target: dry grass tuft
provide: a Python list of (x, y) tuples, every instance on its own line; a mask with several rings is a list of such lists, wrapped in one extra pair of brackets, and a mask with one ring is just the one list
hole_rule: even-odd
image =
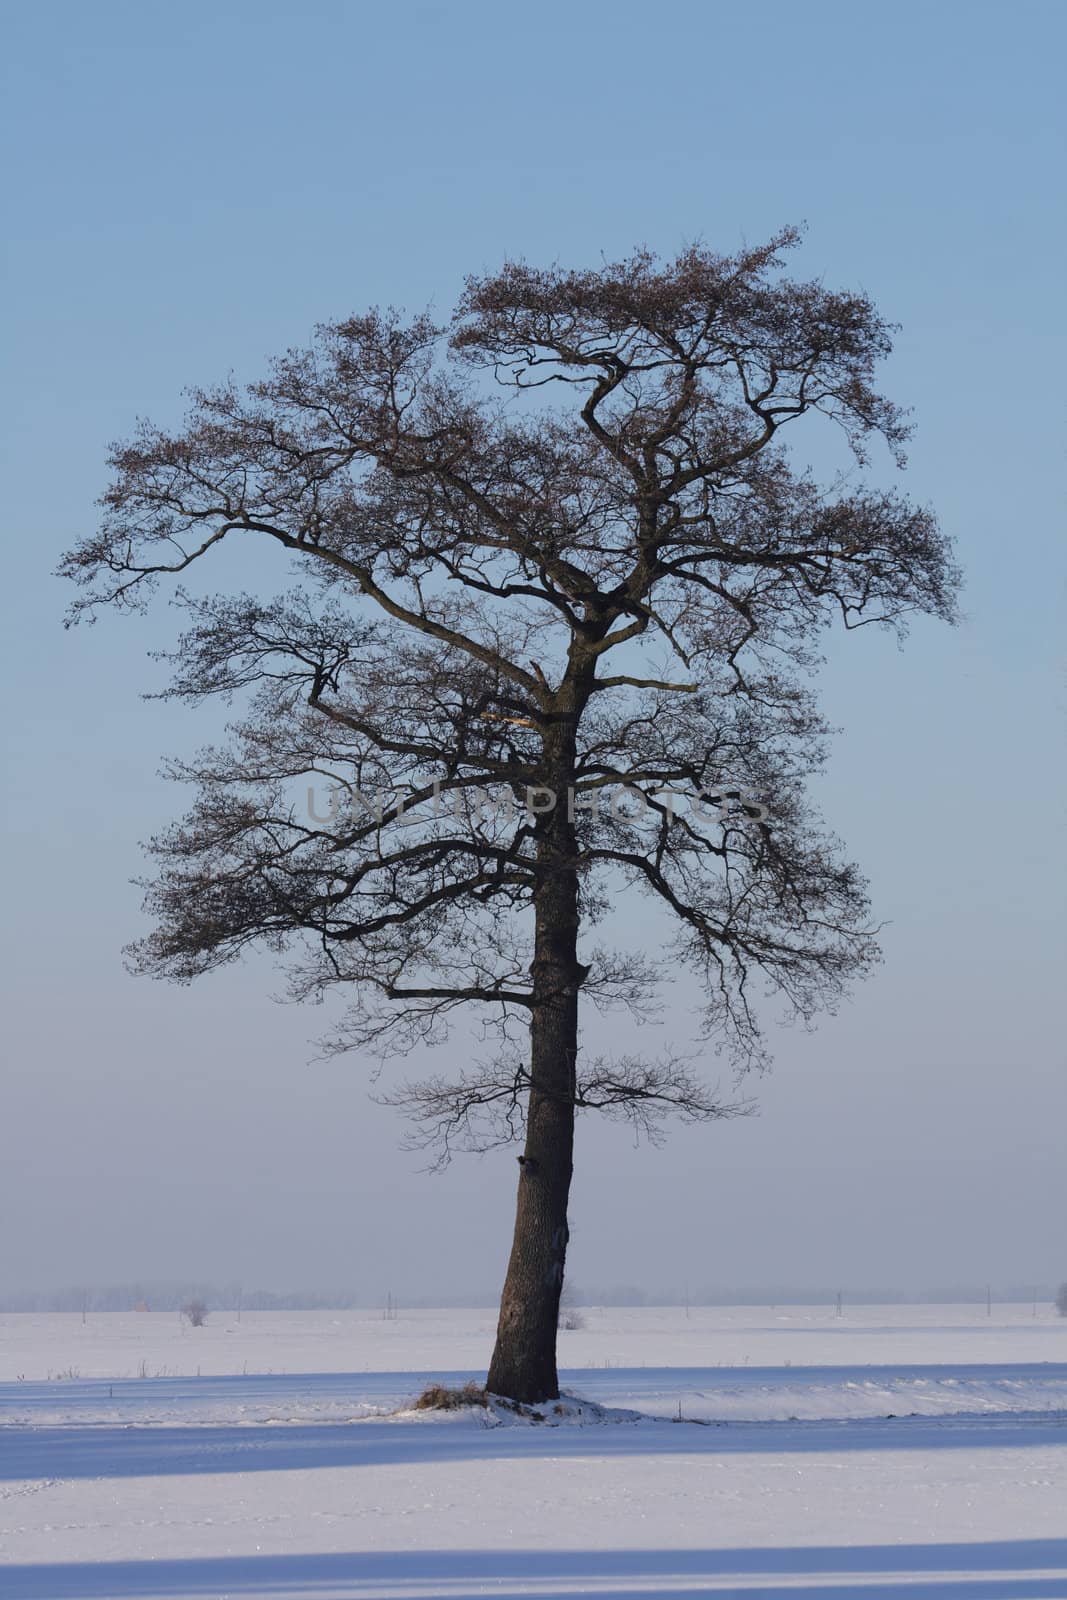
[(455, 1410), (471, 1406), (488, 1407), (488, 1399), (485, 1388), (472, 1380), (460, 1388), (451, 1388), (438, 1384), (431, 1385), (415, 1400), (413, 1410)]

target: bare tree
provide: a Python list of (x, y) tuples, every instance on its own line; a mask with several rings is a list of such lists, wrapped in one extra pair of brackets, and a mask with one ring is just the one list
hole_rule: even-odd
[[(188, 817), (153, 844), (160, 872), (147, 891), (156, 930), (133, 953), (137, 969), (186, 982), (258, 945), (290, 952), (295, 997), (350, 996), (331, 1048), (396, 1051), (442, 1040), (458, 1007), (473, 1007), (498, 1030), (484, 1060), (393, 1094), (443, 1150), (523, 1137), (515, 1233), (488, 1386), (523, 1402), (557, 1395), (555, 1348), (576, 1110), (598, 1108), (654, 1134), (665, 1114), (710, 1121), (741, 1110), (707, 1085), (693, 1059), (580, 1049), (579, 1002), (649, 1016), (664, 967), (651, 951), (614, 951), (595, 941), (596, 923), (619, 895), (644, 892), (677, 935), (665, 962), (697, 973), (707, 1002), (703, 1036), (743, 1069), (764, 1057), (752, 991), (757, 980), (804, 1021), (829, 1007), (876, 956), (864, 885), (810, 809), (804, 783), (824, 758), (825, 729), (807, 683), (826, 624), (902, 626), (915, 610), (950, 619), (957, 574), (931, 514), (886, 491), (819, 487), (783, 450), (785, 426), (807, 416), (836, 422), (860, 460), (872, 435), (899, 454), (906, 432), (900, 412), (871, 386), (891, 333), (867, 298), (784, 277), (793, 231), (731, 258), (693, 247), (666, 264), (643, 251), (599, 271), (535, 270), (519, 262), (470, 281), (449, 327), (379, 311), (320, 328), (311, 348), (282, 356), (259, 384), (194, 392), (188, 425), (173, 434), (148, 425), (114, 450), (101, 530), (71, 551), (62, 569), (84, 586), (74, 618), (105, 604), (139, 606), (159, 580), (190, 572), (223, 543), (237, 545), (257, 594), (176, 595), (189, 614), (168, 693), (188, 701), (243, 695), (231, 743), (172, 769), (200, 789)], [(295, 559), (295, 578), (281, 599), (259, 599), (273, 547)], [(302, 802), (307, 783), (333, 785), (336, 814)]]
[(579, 1297), (571, 1281), (567, 1280), (563, 1283), (560, 1294), (557, 1318), (558, 1328), (562, 1331), (580, 1331), (584, 1326), (584, 1319), (579, 1308), (580, 1302)]
[(1054, 1299), (1055, 1306), (1060, 1316), (1067, 1317), (1067, 1281), (1059, 1286)]
[(203, 1327), (206, 1323), (208, 1312), (208, 1307), (202, 1299), (195, 1297), (188, 1301), (182, 1306), (181, 1315), (185, 1317), (193, 1327)]

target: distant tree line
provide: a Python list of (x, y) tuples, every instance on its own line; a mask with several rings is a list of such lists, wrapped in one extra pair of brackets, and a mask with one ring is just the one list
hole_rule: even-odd
[(192, 1302), (202, 1302), (209, 1311), (233, 1311), (240, 1307), (246, 1311), (355, 1309), (372, 1307), (376, 1302), (347, 1290), (302, 1291), (279, 1292), (263, 1290), (245, 1291), (233, 1286), (218, 1287), (197, 1282), (135, 1283), (88, 1288), (75, 1287), (58, 1290), (0, 1293), (0, 1312), (114, 1312), (131, 1311), (143, 1307), (153, 1312), (180, 1312)]
[[(0, 1293), (0, 1312), (122, 1312), (144, 1307), (153, 1312), (182, 1312), (191, 1302), (202, 1302), (208, 1312), (250, 1311), (381, 1310), (387, 1298), (347, 1290), (243, 1291), (237, 1286), (213, 1286), (200, 1283), (133, 1283), (100, 1287)], [(987, 1286), (955, 1285), (913, 1290), (879, 1287), (769, 1285), (750, 1288), (698, 1286), (688, 1293), (676, 1288), (647, 1290), (626, 1284), (594, 1287), (572, 1291), (571, 1306), (748, 1306), (833, 1305), (840, 1292), (846, 1305), (897, 1304), (985, 1304)], [(1067, 1317), (1067, 1283), (1056, 1288), (1049, 1283), (992, 1288), (992, 1301), (999, 1304), (1052, 1303)], [(493, 1305), (495, 1295), (487, 1288), (482, 1293), (399, 1297), (399, 1304), (410, 1310), (440, 1307), (481, 1309)]]

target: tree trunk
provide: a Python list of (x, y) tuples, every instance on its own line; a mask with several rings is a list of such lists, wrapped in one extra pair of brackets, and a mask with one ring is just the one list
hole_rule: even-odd
[(558, 785), (557, 806), (539, 843), (539, 860), (545, 872), (535, 895), (535, 951), (532, 969), (534, 1002), (531, 1025), (531, 1076), (525, 1148), (521, 1157), (515, 1232), (501, 1304), (496, 1343), (487, 1379), (488, 1390), (528, 1404), (559, 1397), (556, 1352), (558, 1314), (568, 1236), (567, 1209), (572, 1172), (579, 977), (577, 961), (578, 897), (574, 857), (574, 826), (567, 813), (567, 785)]

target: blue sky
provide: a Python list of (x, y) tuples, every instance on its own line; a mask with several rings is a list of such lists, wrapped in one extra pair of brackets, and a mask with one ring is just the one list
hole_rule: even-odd
[(50, 576), (61, 549), (92, 525), (107, 443), (143, 415), (175, 421), (185, 385), (257, 374), (268, 355), (305, 339), (312, 325), (379, 302), (448, 310), (465, 276), (513, 256), (591, 264), (644, 243), (665, 253), (698, 236), (722, 251), (806, 221), (797, 270), (866, 290), (902, 328), (884, 383), (916, 416), (906, 491), (939, 510), (968, 574), (963, 627), (917, 626), (906, 650), (866, 633), (833, 643), (823, 701), (842, 733), (818, 798), (871, 879), (888, 961), (846, 1010), (811, 1037), (782, 1033), (757, 1120), (677, 1135), (664, 1152), (633, 1151), (621, 1130), (581, 1129), (572, 1266), (579, 1283), (681, 1284), (1026, 1282), (1062, 1279), (1067, 1081), (1063, 1058), (1063, 438), (1064, 131), (1059, 82), (1067, 14), (1061, 5), (656, 4), (214, 4), (170, 8), (98, 3), (5, 8), (5, 605), (9, 1056), (0, 1129), (0, 1287), (188, 1274), (266, 1284), (341, 1283), (411, 1296), (493, 1289), (502, 1275), (511, 1220), (513, 1157), (505, 1152), (429, 1180), (396, 1146), (392, 1114), (368, 1104), (361, 1063), (309, 1064), (321, 1018), (271, 1003), (281, 981), (263, 964), (178, 991), (125, 976), (118, 951), (139, 926), (139, 845), (181, 802), (156, 776), (161, 755), (190, 750), (214, 725), (138, 697), (161, 682), (145, 652), (171, 636), (168, 610), (63, 634), (64, 588)]

